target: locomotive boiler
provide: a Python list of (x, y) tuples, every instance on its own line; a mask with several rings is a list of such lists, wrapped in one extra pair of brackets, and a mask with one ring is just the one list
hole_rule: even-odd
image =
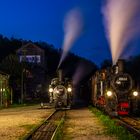
[(113, 116), (124, 115), (128, 115), (130, 111), (132, 99), (137, 98), (138, 94), (138, 91), (136, 90), (134, 82), (130, 74), (124, 72), (124, 60), (117, 60), (119, 61), (115, 65), (110, 68), (101, 70), (96, 72), (94, 76), (92, 76), (92, 101), (94, 105), (102, 109), (110, 115)]
[(54, 78), (51, 80), (51, 84), (49, 86), (49, 100), (50, 104), (53, 104), (56, 109), (58, 109), (67, 108), (67, 109), (71, 108), (72, 100), (72, 85), (70, 80), (67, 79), (69, 78), (65, 78), (65, 80), (62, 75), (62, 70), (59, 70), (58, 73), (58, 77)]

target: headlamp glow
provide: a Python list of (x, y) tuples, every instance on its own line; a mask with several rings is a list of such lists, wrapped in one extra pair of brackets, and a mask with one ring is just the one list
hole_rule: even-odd
[(49, 91), (50, 93), (53, 92), (53, 88), (49, 88)]
[(138, 96), (138, 92), (136, 91), (134, 91), (133, 93), (133, 97), (134, 95), (135, 97)]
[(72, 88), (70, 87), (68, 87), (67, 91), (70, 92), (72, 91)]
[(107, 96), (110, 96), (108, 97), (112, 96), (112, 92), (111, 91), (107, 91)]

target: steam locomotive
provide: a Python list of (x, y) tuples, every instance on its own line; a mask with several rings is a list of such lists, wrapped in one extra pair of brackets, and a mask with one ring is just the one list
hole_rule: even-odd
[(132, 78), (130, 74), (124, 72), (124, 60), (119, 59), (116, 65), (112, 66), (111, 68), (98, 71), (93, 75), (91, 79), (92, 83), (92, 101), (95, 106), (100, 108), (102, 109), (110, 115), (112, 116), (127, 115), (129, 114), (132, 107), (132, 105), (135, 99), (138, 98), (138, 92), (135, 88), (134, 80)]
[(62, 72), (62, 70), (59, 70), (58, 73), (58, 77), (54, 78), (51, 80), (51, 84), (49, 86), (49, 100), (50, 104), (53, 104), (56, 109), (61, 109), (65, 108), (66, 109), (70, 109), (72, 104), (72, 86), (71, 81), (67, 79), (68, 78), (63, 79)]

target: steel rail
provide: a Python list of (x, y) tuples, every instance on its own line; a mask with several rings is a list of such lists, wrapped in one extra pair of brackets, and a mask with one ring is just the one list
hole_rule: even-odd
[(66, 114), (65, 110), (58, 110), (56, 111), (55, 111), (40, 125), (34, 130), (29, 133), (25, 138), (24, 140), (53, 140), (53, 137), (54, 139), (56, 132), (57, 134), (57, 130), (59, 129), (60, 122), (63, 117), (64, 119)]
[[(125, 117), (122, 118), (116, 120), (118, 121), (116, 122), (120, 123), (118, 124), (124, 127), (132, 134), (139, 140), (140, 140), (140, 129), (138, 129), (135, 127), (136, 126), (131, 123), (128, 122), (130, 121), (125, 121)], [(132, 120), (131, 116), (130, 119)], [(134, 121), (136, 122), (135, 118)], [(129, 118), (128, 116), (127, 119)], [(140, 122), (139, 121), (139, 123), (140, 123)]]

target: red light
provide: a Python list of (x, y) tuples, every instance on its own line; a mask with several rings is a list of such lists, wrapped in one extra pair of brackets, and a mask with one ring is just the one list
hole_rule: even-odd
[(128, 102), (122, 102), (124, 103), (119, 103), (119, 107), (125, 108), (129, 108), (129, 106)]
[(118, 111), (118, 115), (128, 115), (128, 111)]

